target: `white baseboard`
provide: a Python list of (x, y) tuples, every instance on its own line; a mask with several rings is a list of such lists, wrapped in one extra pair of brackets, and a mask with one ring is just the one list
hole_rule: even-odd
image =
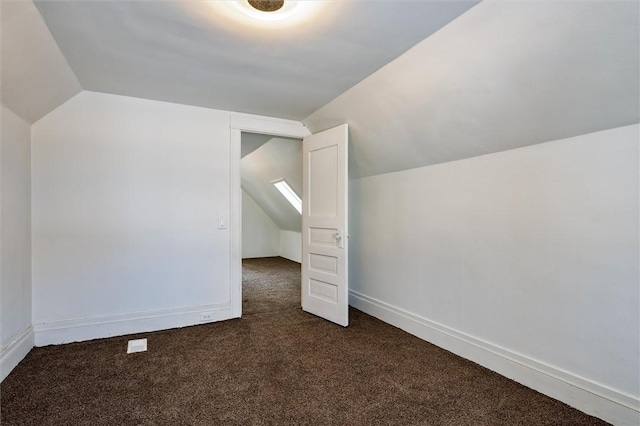
[(472, 361), (537, 391), (563, 402), (586, 413), (616, 425), (640, 425), (640, 399), (536, 360), (466, 334), (354, 291), (349, 291), (349, 302), (351, 306), (431, 343)]
[(0, 349), (0, 382), (2, 382), (9, 374), (29, 352), (34, 346), (34, 330), (30, 325), (23, 333), (6, 346)]
[[(113, 315), (34, 324), (35, 338), (35, 346), (39, 347), (49, 345), (66, 343), (155, 331), (188, 326), (229, 319), (233, 318), (232, 309), (228, 303), (223, 305), (204, 305), (154, 311)], [(213, 313), (212, 319), (204, 322), (200, 320), (203, 313)]]
[(301, 264), (301, 259), (296, 258), (292, 256), (279, 255), (281, 257), (288, 260)]

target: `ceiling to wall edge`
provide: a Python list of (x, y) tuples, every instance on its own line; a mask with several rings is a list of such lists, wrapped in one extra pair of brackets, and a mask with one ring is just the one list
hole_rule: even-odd
[[(322, 127), (315, 127), (309, 124), (309, 118), (333, 102), (338, 98), (354, 88), (350, 88), (339, 94), (332, 100), (305, 118), (299, 121), (295, 120), (289, 120), (285, 118), (265, 117), (260, 118), (286, 121), (299, 123), (301, 125), (309, 128), (315, 132), (329, 128), (335, 123), (324, 122)], [(63, 102), (53, 108), (41, 117), (32, 122), (28, 120), (25, 120), (31, 124), (33, 124), (50, 114), (53, 111), (57, 109), (84, 92), (93, 92), (81, 88), (81, 90), (70, 97)], [(239, 111), (227, 111), (242, 117), (243, 115), (256, 117), (256, 115)], [(479, 154), (481, 155), (486, 155), (504, 151), (504, 149), (489, 151)], [(3, 102), (3, 105), (21, 117), (25, 118), (19, 114), (11, 107)], [(355, 177), (360, 177), (373, 176), (382, 173), (374, 173)], [(109, 95), (131, 97), (133, 96), (122, 95), (113, 93), (106, 93)], [(141, 99), (145, 99), (156, 102), (166, 102), (168, 101), (158, 101), (154, 99), (146, 98), (138, 98)], [(449, 161), (456, 161), (462, 159), (474, 157), (479, 155), (477, 155), (451, 160)], [(211, 108), (196, 106), (188, 104), (182, 104), (199, 108), (214, 109)], [(404, 170), (408, 168), (404, 168), (383, 173), (389, 173)], [(389, 64), (399, 59), (395, 58), (382, 68), (389, 66)], [(557, 139), (548, 140), (537, 142), (538, 143), (542, 143), (549, 142)], [(67, 63), (69, 63), (64, 55), (60, 50), (60, 53), (64, 58)], [(411, 168), (422, 167), (425, 165), (419, 165), (414, 167), (408, 167)], [(75, 71), (70, 67), (71, 71), (75, 77)], [(404, 52), (399, 58), (407, 54), (409, 52)], [(360, 83), (370, 77), (366, 77), (362, 81), (356, 84), (356, 86)], [(512, 149), (518, 149), (519, 147), (514, 148), (507, 148), (507, 150)], [(172, 103), (176, 104), (176, 102), (169, 102), (167, 103)], [(376, 74), (379, 70), (372, 73)], [(79, 83), (82, 88), (82, 84), (80, 81)], [(57, 48), (57, 42), (54, 38)], [(97, 93), (103, 93), (105, 92), (94, 92)], [(620, 126), (612, 126), (616, 128)], [(434, 164), (442, 164), (440, 162)], [(428, 36), (425, 40), (429, 38)]]

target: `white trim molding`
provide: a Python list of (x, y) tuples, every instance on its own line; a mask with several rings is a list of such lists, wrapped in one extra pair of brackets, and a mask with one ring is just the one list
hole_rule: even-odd
[(640, 425), (640, 400), (635, 397), (531, 358), (461, 332), (352, 290), (349, 295), (349, 302), (351, 306), (464, 358), (468, 359), (517, 382), (587, 413), (616, 425)]
[(230, 126), (230, 173), (229, 180), (230, 186), (229, 190), (230, 198), (230, 214), (228, 222), (229, 229), (230, 289), (232, 312), (234, 318), (240, 318), (242, 314), (242, 200), (241, 177), (241, 129)]
[[(232, 318), (232, 310), (230, 304), (211, 304), (161, 310), (66, 320), (47, 323), (34, 324), (35, 340), (35, 346), (39, 347), (49, 345), (60, 344), (139, 333), (143, 333), (220, 321)], [(205, 321), (201, 321), (201, 314), (213, 314)]]
[(34, 346), (34, 330), (30, 325), (28, 328), (8, 345), (0, 349), (0, 382), (2, 382), (10, 373), (26, 356)]
[(241, 114), (235, 114), (230, 117), (230, 128), (248, 132), (278, 136), (296, 138), (302, 138), (310, 135), (310, 131), (302, 123), (297, 121)]

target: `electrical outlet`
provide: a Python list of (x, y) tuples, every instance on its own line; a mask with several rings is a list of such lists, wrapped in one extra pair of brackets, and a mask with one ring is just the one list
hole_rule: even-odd
[(203, 312), (205, 313), (201, 313), (200, 321), (203, 322), (209, 322), (213, 321), (213, 312)]

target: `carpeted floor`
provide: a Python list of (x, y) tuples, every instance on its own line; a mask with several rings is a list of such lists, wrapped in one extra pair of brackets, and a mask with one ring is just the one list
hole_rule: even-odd
[[(300, 268), (298, 264), (279, 258), (246, 260), (243, 265), (244, 294), (242, 319), (152, 333), (34, 349), (1, 385), (1, 425), (272, 425), (276, 424), (349, 425), (598, 425), (604, 423), (353, 309), (350, 313), (350, 326), (345, 329), (305, 313), (300, 308)], [(128, 339), (148, 337), (149, 351), (130, 355), (125, 354)]]

